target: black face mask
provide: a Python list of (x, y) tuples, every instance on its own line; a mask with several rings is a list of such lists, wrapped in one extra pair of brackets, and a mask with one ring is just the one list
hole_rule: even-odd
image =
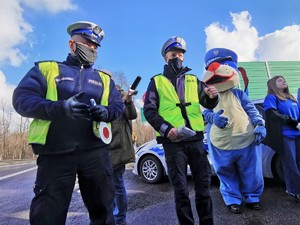
[(177, 58), (169, 59), (168, 64), (170, 66), (173, 68), (176, 74), (180, 72), (182, 68), (183, 62), (182, 60), (176, 57)]
[(84, 65), (89, 65), (89, 66), (93, 65), (97, 58), (97, 50), (96, 50), (85, 45), (80, 43), (76, 43), (76, 48), (75, 53), (79, 58), (80, 62)]

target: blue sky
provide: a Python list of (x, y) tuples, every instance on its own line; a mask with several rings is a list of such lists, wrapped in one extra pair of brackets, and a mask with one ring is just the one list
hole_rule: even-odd
[(206, 50), (215, 47), (224, 47), (233, 49), (238, 53), (239, 61), (276, 60), (300, 60), (300, 0), (277, 1), (271, 0), (224, 0), (210, 1), (188, 0), (184, 1), (174, 0), (153, 0), (149, 1), (137, 0), (112, 0), (108, 1), (97, 0), (11, 0), (0, 2), (0, 22), (1, 26), (0, 49), (0, 98), (10, 99), (13, 89), (32, 66), (35, 61), (46, 60), (54, 60), (63, 61), (69, 52), (68, 43), (69, 37), (66, 31), (67, 26), (75, 21), (86, 20), (95, 22), (104, 30), (105, 34), (96, 64), (97, 68), (106, 69), (112, 72), (123, 71), (130, 84), (138, 74), (143, 78), (138, 88), (139, 93), (136, 99), (138, 105), (141, 96), (145, 91), (151, 77), (161, 72), (164, 65), (164, 61), (160, 53), (162, 44), (170, 37), (175, 35), (183, 37), (187, 43), (187, 51), (185, 55), (185, 65), (192, 68), (192, 72), (202, 78), (204, 65), (203, 60)]

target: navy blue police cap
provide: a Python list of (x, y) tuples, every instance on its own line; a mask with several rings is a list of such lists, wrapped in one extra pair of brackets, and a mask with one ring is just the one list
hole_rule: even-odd
[(212, 48), (214, 49), (210, 49), (205, 55), (205, 62), (206, 70), (210, 64), (214, 62), (219, 62), (222, 64), (223, 61), (232, 61), (236, 66), (237, 64), (238, 58), (237, 54), (233, 51), (229, 49), (223, 48)]
[(101, 41), (104, 37), (104, 32), (97, 24), (87, 21), (78, 21), (68, 26), (67, 30), (68, 34), (72, 37), (74, 35), (80, 35), (84, 37), (86, 39), (93, 42), (99, 46)]

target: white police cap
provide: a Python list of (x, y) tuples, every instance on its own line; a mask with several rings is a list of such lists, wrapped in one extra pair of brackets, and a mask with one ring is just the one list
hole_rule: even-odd
[(99, 46), (101, 41), (104, 37), (104, 32), (97, 24), (87, 21), (78, 21), (68, 26), (67, 31), (68, 33), (71, 37), (76, 34), (81, 35), (85, 38), (95, 43)]
[(162, 47), (161, 53), (163, 57), (165, 56), (168, 51), (175, 49), (180, 50), (184, 53), (186, 52), (186, 43), (184, 39), (176, 36), (173, 36), (166, 41)]

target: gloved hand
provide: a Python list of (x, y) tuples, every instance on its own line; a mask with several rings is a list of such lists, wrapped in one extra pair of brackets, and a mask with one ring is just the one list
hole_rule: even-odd
[(90, 110), (93, 121), (98, 121), (96, 122), (105, 121), (108, 119), (108, 111), (104, 106), (100, 105), (94, 105), (96, 106), (91, 106)]
[(84, 103), (79, 102), (78, 99), (80, 99), (84, 94), (84, 92), (83, 91), (71, 97), (63, 103), (63, 107), (67, 116), (73, 119), (89, 119), (90, 117), (90, 110), (89, 112), (90, 106)]
[(255, 136), (255, 143), (258, 145), (263, 141), (266, 136), (266, 130), (265, 126), (261, 125), (257, 125), (254, 130), (253, 132)]
[(187, 139), (197, 134), (196, 133), (194, 130), (192, 130), (185, 126), (183, 126), (177, 129), (177, 133), (178, 135), (176, 140), (174, 140), (174, 142), (178, 142), (181, 141), (185, 139)]
[(218, 128), (222, 129), (225, 128), (228, 123), (228, 118), (224, 116), (220, 115), (225, 111), (222, 109), (218, 111), (219, 112), (214, 113), (213, 118), (213, 124), (215, 124)]

